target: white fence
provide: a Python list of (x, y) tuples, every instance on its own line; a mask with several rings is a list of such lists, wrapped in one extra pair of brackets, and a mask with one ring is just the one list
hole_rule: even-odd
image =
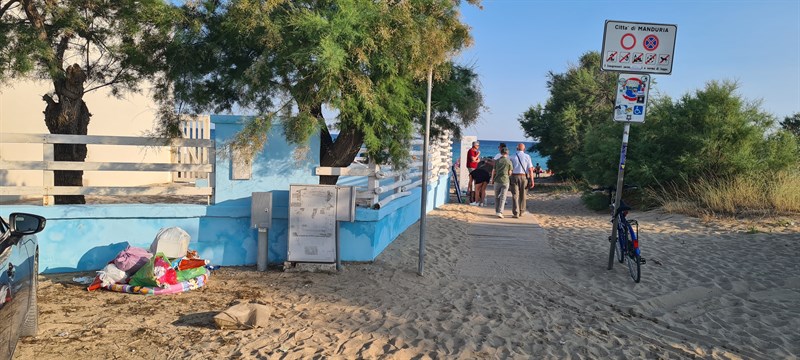
[[(382, 208), (394, 200), (410, 195), (413, 188), (420, 187), (422, 183), (422, 163), (423, 153), (422, 149), (423, 139), (414, 139), (410, 150), (411, 162), (406, 170), (394, 170), (391, 165), (379, 165), (362, 155), (367, 151), (363, 148), (351, 165), (347, 167), (316, 167), (316, 175), (332, 175), (358, 177), (366, 177), (366, 185), (357, 186), (357, 205), (373, 208)], [(429, 151), (429, 182), (437, 180), (441, 176), (445, 176), (449, 174), (452, 158), (452, 133), (448, 131), (437, 137), (431, 139)]]
[[(43, 144), (43, 161), (8, 161), (0, 158), (0, 169), (9, 170), (42, 170), (43, 186), (0, 186), (0, 195), (43, 196), (43, 205), (53, 205), (53, 195), (162, 196), (166, 195), (187, 196), (198, 195), (207, 196), (210, 204), (214, 202), (214, 167), (215, 151), (213, 139), (171, 139), (136, 137), (47, 134), (25, 134), (3, 133), (0, 139), (0, 143), (35, 144)], [(94, 162), (54, 161), (54, 144), (91, 144), (150, 147), (167, 147), (171, 149), (185, 147), (202, 150), (207, 155), (201, 163), (187, 164), (129, 162)], [(203, 173), (209, 180), (206, 187), (172, 186), (166, 185), (129, 187), (113, 186), (54, 186), (54, 170), (111, 171), (121, 171), (182, 172)]]

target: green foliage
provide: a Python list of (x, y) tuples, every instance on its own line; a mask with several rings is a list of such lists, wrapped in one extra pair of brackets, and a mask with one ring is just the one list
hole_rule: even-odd
[(585, 192), (581, 197), (582, 202), (584, 203), (586, 207), (592, 210), (596, 211), (609, 210), (609, 206), (610, 206), (608, 198), (606, 194), (589, 192)]
[(67, 1), (20, 2), (14, 1), (4, 2), (0, 9), (0, 82), (19, 77), (30, 77), (50, 80), (57, 88), (66, 77), (66, 67), (77, 63), (86, 75), (85, 92), (107, 87), (114, 96), (124, 92), (138, 90), (141, 80), (151, 78), (162, 66), (164, 52), (172, 24), (177, 14), (171, 6), (159, 0), (131, 1), (71, 0)]
[(791, 116), (787, 116), (781, 123), (782, 128), (790, 132), (800, 140), (800, 113), (796, 113)]
[[(461, 135), (461, 128), (468, 127), (476, 122), (484, 105), (483, 97), (478, 79), (478, 75), (472, 67), (457, 65), (449, 61), (442, 65), (442, 79), (433, 85), (432, 92), (431, 109), (432, 135), (436, 135), (439, 130), (452, 130), (456, 138)], [(427, 95), (427, 83), (418, 82), (417, 97), (424, 99)], [(419, 124), (424, 124), (424, 113), (420, 113), (416, 118)]]
[[(371, 157), (380, 161), (390, 160), (401, 166), (408, 157), (408, 144), (412, 135), (412, 120), (424, 112), (423, 99), (418, 95), (419, 84), (430, 67), (443, 63), (471, 41), (467, 26), (460, 22), (457, 1), (433, 0), (392, 3), (360, 0), (320, 1), (315, 0), (254, 2), (246, 0), (223, 2), (207, 0), (182, 7), (187, 19), (178, 29), (168, 55), (172, 65), (160, 86), (175, 96), (175, 101), (190, 112), (220, 112), (246, 108), (258, 115), (253, 119), (281, 119), (286, 137), (292, 142), (303, 143), (316, 131), (327, 131), (321, 111), (323, 106), (339, 112), (334, 125), (340, 132), (354, 131), (365, 144)], [(255, 133), (239, 134), (235, 143), (259, 148), (264, 144), (254, 140)], [(467, 118), (471, 116), (469, 108), (454, 104), (440, 113), (450, 116), (454, 114)], [(453, 79), (458, 80), (470, 74), (454, 67)]]
[(526, 135), (540, 141), (534, 147), (541, 155), (549, 156), (548, 167), (561, 176), (572, 177), (580, 174), (569, 163), (583, 148), (587, 130), (595, 125), (609, 122), (613, 107), (616, 73), (600, 72), (600, 54), (596, 52), (588, 52), (581, 57), (577, 65), (570, 66), (566, 73), (558, 74), (549, 72), (547, 85), (550, 91), (550, 97), (544, 106), (540, 104), (530, 108), (518, 119)]
[[(647, 186), (663, 183), (680, 183), (700, 178), (725, 178), (740, 174), (749, 174), (757, 172), (774, 172), (797, 165), (797, 145), (786, 131), (774, 131), (774, 121), (772, 116), (760, 110), (758, 103), (749, 103), (736, 94), (736, 84), (729, 82), (709, 82), (705, 88), (684, 96), (676, 101), (666, 98), (655, 99), (650, 105), (645, 125), (632, 125), (626, 165), (626, 182)], [(616, 177), (622, 125), (609, 121), (589, 128), (582, 151), (576, 156), (572, 164), (588, 181), (598, 184), (613, 184)]]

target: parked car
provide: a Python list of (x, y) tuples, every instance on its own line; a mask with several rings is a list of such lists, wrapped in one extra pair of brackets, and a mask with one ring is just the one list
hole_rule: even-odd
[(8, 223), (0, 216), (0, 359), (11, 359), (20, 336), (36, 336), (38, 325), (37, 296), (36, 292), (38, 271), (38, 242), (35, 234), (43, 230), (46, 222), (45, 218), (33, 214), (17, 213), (11, 213)]

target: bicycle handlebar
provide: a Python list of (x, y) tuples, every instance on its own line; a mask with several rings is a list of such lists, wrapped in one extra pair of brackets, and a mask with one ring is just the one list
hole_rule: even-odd
[[(592, 189), (592, 192), (612, 192), (616, 191), (616, 186), (609, 186), (605, 187)], [(632, 185), (624, 184), (623, 186), (623, 190), (634, 190), (639, 188), (638, 185)]]

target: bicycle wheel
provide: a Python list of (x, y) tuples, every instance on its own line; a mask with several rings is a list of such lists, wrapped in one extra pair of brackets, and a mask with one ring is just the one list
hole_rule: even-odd
[[(631, 250), (628, 256), (626, 256), (627, 262), (628, 267), (630, 275), (635, 283), (639, 283), (641, 278), (640, 265), (641, 267), (641, 256), (635, 253), (635, 250)], [(632, 244), (628, 244), (632, 246)]]
[(623, 263), (625, 260), (625, 250), (622, 245), (628, 243), (628, 236), (626, 231), (620, 231), (621, 227), (618, 226), (618, 238), (616, 242), (616, 256), (619, 263)]

